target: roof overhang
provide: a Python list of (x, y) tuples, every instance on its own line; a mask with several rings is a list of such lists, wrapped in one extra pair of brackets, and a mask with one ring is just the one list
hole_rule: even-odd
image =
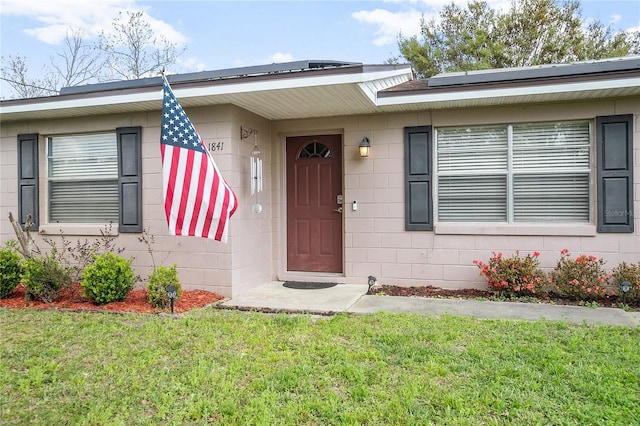
[[(210, 78), (205, 74), (168, 76), (174, 93), (184, 108), (225, 104), (233, 104), (269, 119), (274, 120), (374, 113), (378, 111), (374, 101), (378, 91), (412, 80), (412, 71), (409, 65), (367, 65), (346, 63), (331, 68), (309, 69), (296, 72), (270, 72)], [(137, 85), (130, 82), (95, 85), (95, 90), (63, 90), (62, 94), (50, 97), (4, 101), (0, 102), (0, 121), (4, 122), (21, 120), (54, 119), (94, 115), (115, 114), (160, 110), (162, 98), (162, 79), (156, 78), (139, 80)]]
[(422, 91), (414, 90), (403, 92), (390, 92), (380, 93), (376, 103), (382, 110), (407, 111), (433, 109), (464, 108), (474, 107), (575, 101), (595, 99), (640, 96), (640, 70), (634, 73), (616, 77), (589, 81), (554, 81), (512, 85), (478, 85)]
[(640, 95), (640, 56), (630, 56), (564, 64), (446, 73), (437, 75), (425, 80), (414, 80), (382, 91), (378, 94), (377, 105), (382, 109), (392, 108), (397, 111), (525, 104), (573, 101), (606, 98), (614, 98)]
[[(640, 96), (640, 56), (583, 63), (441, 74), (426, 80), (413, 80), (410, 65), (366, 65), (345, 62), (309, 61), (168, 76), (174, 92), (184, 108), (228, 104), (235, 105), (271, 120), (295, 119), (456, 108), (465, 108), (589, 100)], [(162, 80), (157, 77), (132, 81), (125, 81), (70, 88), (53, 97), (0, 101), (0, 122), (77, 117), (95, 115), (120, 114), (161, 110)]]

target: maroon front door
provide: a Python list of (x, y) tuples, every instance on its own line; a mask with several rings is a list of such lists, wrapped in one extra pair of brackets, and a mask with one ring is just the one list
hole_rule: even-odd
[(342, 161), (341, 152), (342, 139), (341, 135), (312, 136), (290, 137), (286, 139), (287, 196), (287, 270), (292, 271), (319, 272), (334, 272), (338, 273), (343, 271), (342, 216), (342, 205), (338, 202), (342, 195)]

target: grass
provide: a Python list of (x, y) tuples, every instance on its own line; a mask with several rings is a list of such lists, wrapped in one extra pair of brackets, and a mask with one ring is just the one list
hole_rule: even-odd
[(304, 315), (274, 315), (207, 309), (192, 312), (178, 319), (156, 316), (93, 314), (63, 312), (0, 309), (0, 424), (158, 424), (347, 425), (510, 424), (597, 425), (640, 424), (640, 328), (578, 325), (546, 321), (532, 322), (394, 314), (316, 318)]

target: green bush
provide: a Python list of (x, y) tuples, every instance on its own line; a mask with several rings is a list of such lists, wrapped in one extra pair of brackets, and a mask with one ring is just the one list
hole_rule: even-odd
[(616, 293), (608, 287), (609, 277), (603, 267), (605, 261), (601, 258), (595, 256), (582, 254), (573, 259), (566, 248), (561, 251), (561, 257), (550, 276), (550, 280), (559, 294), (577, 300), (594, 300), (604, 296), (609, 296)]
[(167, 295), (166, 288), (169, 286), (175, 286), (177, 289), (177, 295), (175, 300), (179, 299), (182, 293), (181, 283), (179, 281), (177, 276), (176, 265), (174, 264), (169, 268), (162, 266), (160, 266), (152, 271), (149, 278), (149, 282), (147, 286), (149, 303), (156, 308), (165, 308), (169, 306), (170, 300)]
[(615, 267), (612, 271), (611, 283), (612, 287), (617, 289), (619, 297), (622, 297), (622, 292), (620, 288), (620, 282), (625, 281), (629, 281), (631, 285), (630, 291), (627, 293), (626, 298), (627, 303), (637, 304), (640, 305), (640, 261), (635, 264), (629, 264), (623, 262)]
[(488, 264), (478, 260), (474, 260), (474, 264), (480, 268), (480, 273), (485, 279), (490, 290), (495, 291), (499, 294), (506, 297), (517, 297), (534, 295), (539, 293), (545, 284), (545, 274), (539, 267), (538, 252), (521, 257), (518, 250), (515, 255), (508, 257), (503, 257), (502, 253), (497, 253), (493, 252)]
[(83, 271), (81, 285), (83, 288), (86, 296), (96, 304), (100, 305), (116, 301), (121, 301), (125, 299), (134, 286), (136, 279), (131, 263), (133, 259), (127, 260), (111, 252), (107, 252), (96, 256), (93, 262), (88, 265)]
[(61, 289), (70, 282), (71, 273), (69, 269), (62, 264), (61, 259), (62, 255), (53, 244), (49, 253), (29, 259), (25, 259), (22, 264), (21, 282), (26, 290), (25, 298), (30, 299), (35, 298), (47, 303), (53, 302), (58, 296)]
[(16, 287), (20, 281), (21, 271), (21, 259), (15, 248), (8, 244), (4, 248), (0, 249), (0, 298), (4, 298), (10, 294)]

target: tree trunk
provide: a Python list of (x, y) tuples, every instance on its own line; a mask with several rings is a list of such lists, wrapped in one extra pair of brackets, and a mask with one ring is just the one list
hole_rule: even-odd
[(18, 240), (19, 246), (18, 251), (26, 258), (32, 258), (33, 243), (34, 243), (30, 233), (30, 229), (32, 225), (32, 218), (31, 214), (27, 215), (27, 220), (25, 226), (25, 231), (23, 231), (19, 223), (16, 221), (11, 212), (9, 212), (9, 219), (13, 227), (15, 233)]

